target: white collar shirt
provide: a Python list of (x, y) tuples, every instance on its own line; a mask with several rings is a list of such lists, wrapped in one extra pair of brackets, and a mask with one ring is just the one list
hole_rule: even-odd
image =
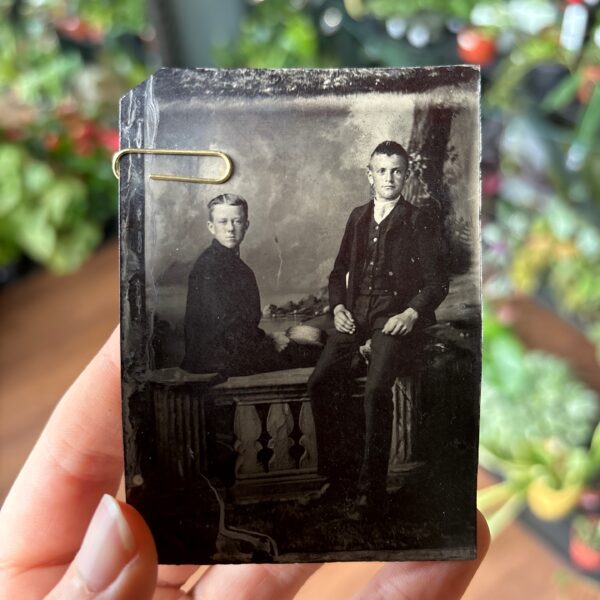
[(379, 224), (387, 217), (396, 205), (400, 199), (382, 201), (375, 198), (374, 201), (374, 218), (376, 223)]

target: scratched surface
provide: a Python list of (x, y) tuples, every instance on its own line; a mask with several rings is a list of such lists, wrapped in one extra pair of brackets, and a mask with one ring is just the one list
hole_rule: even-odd
[[(467, 558), (473, 556), (476, 447), (479, 387), (480, 291), (479, 168), (479, 72), (473, 67), (370, 70), (219, 71), (207, 69), (161, 70), (121, 100), (121, 147), (222, 150), (232, 157), (234, 176), (224, 185), (199, 185), (149, 180), (151, 173), (217, 177), (223, 166), (217, 159), (134, 155), (122, 159), (120, 189), (123, 406), (127, 496), (151, 524), (163, 562), (215, 562), (447, 558)], [(389, 139), (401, 142), (410, 152), (412, 171), (404, 191), (407, 201), (435, 209), (445, 234), (451, 294), (439, 308), (436, 337), (454, 351), (432, 357), (435, 376), (425, 381), (422, 402), (440, 402), (443, 409), (428, 425), (429, 438), (421, 441), (431, 461), (423, 481), (417, 479), (394, 496), (395, 510), (386, 524), (355, 524), (323, 507), (308, 510), (315, 527), (306, 528), (307, 510), (276, 495), (256, 504), (236, 505), (235, 496), (210, 481), (203, 472), (204, 415), (198, 407), (203, 388), (215, 382), (193, 380), (180, 369), (187, 281), (192, 264), (209, 243), (206, 202), (220, 193), (235, 193), (248, 199), (251, 224), (240, 253), (257, 275), (262, 305), (283, 306), (316, 294), (320, 302), (350, 210), (370, 199), (365, 167), (376, 144)], [(300, 433), (286, 416), (284, 430), (271, 426), (282, 396), (296, 403), (300, 392), (291, 380), (277, 388), (264, 387), (265, 400), (271, 407), (260, 441), (246, 442), (283, 449)], [(231, 413), (222, 413), (221, 433), (251, 437), (252, 431), (234, 431)], [(253, 400), (241, 400), (234, 394), (233, 411), (240, 402), (251, 409)], [(234, 447), (240, 440), (219, 441)], [(287, 455), (275, 464), (287, 464)]]
[[(161, 70), (145, 83), (143, 128), (145, 148), (221, 149), (231, 156), (235, 165), (234, 176), (224, 185), (195, 185), (145, 180), (145, 254), (147, 305), (151, 325), (157, 318), (172, 331), (161, 351), (170, 366), (181, 360), (181, 331), (188, 275), (197, 257), (211, 241), (206, 225), (206, 202), (219, 193), (236, 193), (248, 199), (251, 226), (241, 249), (242, 258), (253, 268), (259, 284), (262, 305), (281, 305), (316, 293), (326, 285), (349, 211), (370, 199), (366, 168), (371, 150), (382, 140), (395, 139), (410, 149), (416, 161), (437, 161), (429, 178), (433, 196), (441, 204), (450, 228), (467, 237), (466, 260), (458, 270), (471, 273), (471, 295), (462, 294), (457, 304), (475, 305), (479, 302), (478, 155), (478, 73), (471, 67), (453, 69), (355, 70), (270, 71)], [(216, 176), (224, 165), (215, 158), (145, 157), (145, 172)], [(448, 140), (437, 139), (446, 131)]]

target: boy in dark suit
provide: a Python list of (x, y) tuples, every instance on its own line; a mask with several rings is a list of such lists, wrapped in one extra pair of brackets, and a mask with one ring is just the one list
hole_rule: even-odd
[(182, 368), (190, 372), (218, 372), (227, 376), (244, 375), (289, 367), (288, 353), (280, 353), (289, 341), (283, 334), (268, 336), (259, 326), (261, 315), (259, 288), (253, 271), (240, 257), (239, 249), (249, 226), (247, 201), (239, 195), (223, 194), (214, 198), (208, 203), (209, 217), (207, 225), (213, 237), (212, 243), (199, 257), (193, 267), (189, 278), (186, 310), (184, 322), (185, 352)]
[(337, 440), (343, 439), (351, 429), (343, 422), (351, 390), (350, 368), (353, 358), (361, 345), (370, 340), (371, 355), (364, 396), (364, 444), (358, 477), (358, 492), (354, 507), (362, 510), (379, 506), (386, 501), (386, 485), (393, 416), (392, 385), (402, 365), (409, 363), (421, 344), (421, 333), (424, 328), (435, 323), (435, 310), (448, 293), (448, 281), (440, 266), (441, 242), (438, 225), (434, 216), (411, 205), (401, 195), (410, 162), (406, 151), (398, 142), (387, 141), (378, 145), (371, 155), (367, 171), (374, 199), (352, 211), (347, 223), (339, 251), (329, 278), (329, 298), (335, 326), (308, 383), (315, 421), (320, 473), (329, 479), (330, 488), (322, 490), (333, 498), (347, 497), (351, 489), (356, 489), (356, 474), (346, 467), (348, 457), (340, 456)]

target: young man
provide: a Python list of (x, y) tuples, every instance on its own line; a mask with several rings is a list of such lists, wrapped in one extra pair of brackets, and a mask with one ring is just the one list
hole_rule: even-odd
[[(420, 344), (420, 331), (435, 322), (434, 311), (448, 293), (448, 281), (439, 264), (440, 245), (439, 228), (432, 217), (404, 200), (401, 194), (407, 174), (409, 158), (404, 148), (396, 142), (387, 141), (378, 145), (371, 155), (367, 175), (373, 191), (373, 200), (353, 210), (348, 220), (339, 251), (329, 278), (329, 298), (335, 325), (308, 384), (315, 420), (320, 473), (328, 478), (330, 485), (326, 492), (332, 499), (348, 497), (349, 493), (356, 493), (355, 510), (378, 508), (386, 502), (386, 486), (393, 417), (392, 385), (402, 365), (409, 364)], [(364, 446), (356, 470), (347, 457), (340, 456), (339, 440), (346, 444), (352, 424), (348, 423), (346, 407), (351, 393), (350, 365), (357, 349), (370, 339), (371, 355), (364, 395)], [(362, 435), (355, 442), (361, 445)]]
[(285, 338), (281, 336), (268, 336), (258, 327), (261, 315), (259, 290), (253, 270), (239, 257), (239, 249), (249, 227), (248, 204), (243, 197), (231, 194), (221, 194), (208, 202), (209, 213), (208, 228), (213, 237), (212, 243), (198, 258), (190, 274), (184, 323), (185, 337), (185, 356), (181, 368), (191, 372), (220, 372), (227, 376), (244, 375), (286, 367), (285, 355), (279, 354), (284, 347)]

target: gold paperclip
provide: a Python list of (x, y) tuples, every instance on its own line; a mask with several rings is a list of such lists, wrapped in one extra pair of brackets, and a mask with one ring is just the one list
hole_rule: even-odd
[(226, 172), (221, 178), (203, 178), (173, 175), (155, 174), (149, 175), (150, 179), (168, 181), (173, 181), (191, 183), (199, 183), (222, 184), (229, 180), (233, 173), (233, 164), (231, 158), (226, 154), (220, 151), (200, 150), (153, 149), (137, 148), (126, 148), (121, 150), (113, 155), (112, 164), (113, 172), (116, 178), (119, 179), (119, 162), (122, 157), (128, 154), (178, 155), (191, 156), (205, 156), (222, 158), (226, 165)]

